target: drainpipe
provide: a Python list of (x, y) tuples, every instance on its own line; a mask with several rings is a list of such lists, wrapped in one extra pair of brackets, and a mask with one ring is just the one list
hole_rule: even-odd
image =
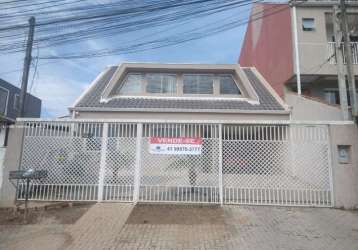
[(293, 17), (292, 15), (293, 27), (294, 42), (295, 58), (296, 75), (297, 81), (297, 90), (299, 97), (301, 94), (301, 81), (300, 64), (299, 51), (298, 44), (298, 40), (297, 21), (297, 15), (295, 3), (294, 1), (293, 3), (291, 3), (293, 7), (292, 8), (293, 12), (292, 10)]

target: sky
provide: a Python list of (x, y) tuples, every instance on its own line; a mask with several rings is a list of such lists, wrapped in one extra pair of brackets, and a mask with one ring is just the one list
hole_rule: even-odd
[[(38, 65), (36, 74), (34, 75), (34, 67), (31, 68), (29, 80), (28, 91), (42, 100), (42, 117), (58, 117), (68, 115), (68, 107), (72, 106), (76, 99), (90, 84), (105, 67), (109, 65), (117, 65), (124, 62), (146, 62), (169, 63), (237, 63), (246, 30), (246, 25), (241, 25), (230, 30), (217, 34), (196, 40), (173, 46), (130, 54), (111, 55), (105, 57), (85, 59), (50, 60), (40, 59)], [(69, 51), (88, 51), (92, 50), (110, 48), (121, 42), (138, 39), (146, 35), (154, 38), (168, 32), (175, 35), (179, 35), (192, 26), (209, 23), (222, 20), (227, 16), (229, 18), (237, 13), (243, 18), (247, 18), (249, 14), (250, 6), (246, 6), (239, 9), (234, 9), (221, 14), (195, 20), (181, 24), (162, 28), (149, 28), (143, 31), (126, 33), (124, 34), (118, 33), (109, 38), (105, 38), (97, 37), (77, 43), (43, 49), (37, 51), (35, 47), (33, 51), (33, 56), (47, 54), (60, 55)], [(18, 53), (0, 57), (0, 77), (16, 86), (20, 86), (22, 74), (21, 70), (23, 63), (24, 53)]]

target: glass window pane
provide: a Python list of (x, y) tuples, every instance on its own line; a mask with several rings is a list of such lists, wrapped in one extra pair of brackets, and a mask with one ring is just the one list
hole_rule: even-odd
[(324, 94), (324, 98), (326, 102), (327, 101), (330, 104), (339, 104), (339, 91), (337, 90), (338, 91), (332, 90), (326, 90)]
[(210, 75), (184, 75), (183, 78), (183, 93), (186, 94), (213, 94), (213, 77)]
[(172, 75), (156, 73), (157, 74), (147, 74), (147, 84), (146, 89), (147, 93), (156, 93), (171, 94), (175, 94), (176, 92), (176, 75)]
[(231, 76), (220, 76), (220, 94), (226, 94), (237, 95), (241, 94), (241, 93), (238, 87), (235, 82)]
[(6, 111), (7, 99), (8, 95), (8, 91), (7, 91), (4, 89), (0, 88), (0, 114), (3, 115), (4, 115)]
[(122, 94), (139, 94), (142, 92), (141, 89), (142, 79), (142, 75), (138, 74), (128, 74), (122, 87), (119, 89), (119, 93)]
[(302, 26), (304, 31), (313, 31), (315, 28), (314, 18), (303, 18), (302, 21)]
[(147, 82), (146, 91), (149, 93), (161, 93), (161, 89), (162, 81), (160, 74), (148, 74), (147, 77)]

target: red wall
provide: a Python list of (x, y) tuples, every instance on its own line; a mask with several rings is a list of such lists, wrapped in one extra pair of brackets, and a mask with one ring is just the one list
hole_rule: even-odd
[[(261, 14), (255, 15), (251, 14), (250, 21), (248, 25), (242, 49), (240, 55), (239, 64), (246, 67), (255, 66), (277, 92), (281, 96), (283, 96), (283, 87), (286, 81), (293, 76), (293, 52), (292, 43), (291, 20), (290, 9), (287, 4), (255, 4), (253, 8)], [(263, 17), (259, 20), (255, 21), (255, 18)], [(254, 44), (254, 39), (256, 39), (256, 47)]]

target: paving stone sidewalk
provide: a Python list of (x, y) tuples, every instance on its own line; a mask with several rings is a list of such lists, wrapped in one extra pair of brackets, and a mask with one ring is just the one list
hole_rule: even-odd
[(66, 249), (71, 250), (83, 249), (86, 250), (108, 249), (112, 246), (113, 242), (120, 233), (125, 223), (133, 208), (133, 205), (129, 204), (109, 203), (97, 203), (83, 216), (79, 219), (73, 227), (69, 227), (67, 231), (72, 237), (73, 241)]
[(139, 205), (134, 208), (131, 204), (109, 203), (100, 203), (93, 206), (74, 224), (63, 225), (50, 222), (44, 225), (6, 226), (0, 226), (0, 249), (34, 249), (38, 250), (47, 249), (77, 249), (81, 250), (100, 249), (191, 249), (201, 249), (210, 250), (215, 249), (262, 250), (291, 250), (321, 250), (358, 250), (358, 212), (340, 210), (324, 208), (305, 208), (242, 206), (226, 206), (222, 207), (178, 205)]
[[(322, 208), (298, 208), (276, 207), (232, 206), (217, 207), (203, 213), (197, 212), (201, 209), (197, 207), (189, 207), (185, 209), (178, 207), (171, 208), (167, 206), (160, 208), (156, 206), (147, 206), (135, 215), (141, 219), (130, 219), (117, 237), (111, 249), (202, 249), (209, 250), (213, 249), (264, 250), (268, 249), (277, 250), (321, 249), (328, 250), (358, 250), (358, 213), (354, 212)], [(161, 224), (164, 219), (156, 218), (160, 213), (162, 217), (176, 215), (177, 219), (173, 218), (172, 224)], [(205, 214), (209, 216), (206, 220), (202, 218)], [(161, 212), (149, 212), (157, 209)]]

